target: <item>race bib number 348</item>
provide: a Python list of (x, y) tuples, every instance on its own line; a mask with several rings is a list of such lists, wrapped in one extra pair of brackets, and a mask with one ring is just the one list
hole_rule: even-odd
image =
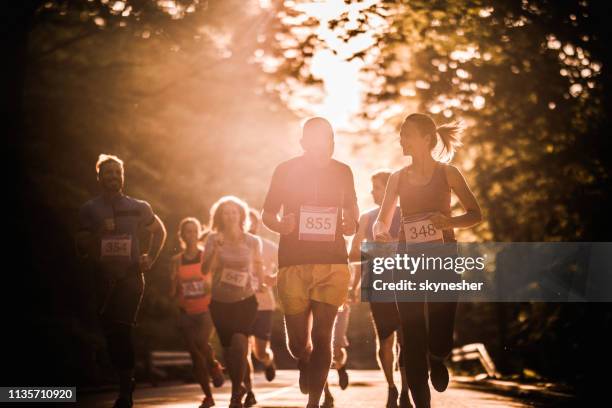
[(427, 218), (413, 221), (404, 221), (403, 226), (406, 243), (443, 242), (443, 235), (442, 230), (436, 229), (430, 219)]
[(310, 241), (334, 241), (336, 233), (338, 208), (336, 207), (302, 206), (300, 208), (299, 235), (299, 240)]

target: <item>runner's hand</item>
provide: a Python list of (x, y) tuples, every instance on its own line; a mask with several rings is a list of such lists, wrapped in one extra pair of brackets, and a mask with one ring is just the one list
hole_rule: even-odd
[(392, 237), (389, 232), (388, 229), (382, 221), (378, 221), (374, 223), (372, 230), (373, 230), (374, 240), (377, 242), (391, 242), (393, 238)]
[(354, 235), (356, 232), (357, 228), (357, 224), (355, 220), (349, 219), (343, 219), (342, 222), (342, 231), (343, 235), (347, 236)]
[(452, 224), (452, 220), (451, 218), (440, 213), (434, 213), (430, 218), (431, 221), (436, 229), (448, 229), (453, 227)]
[(280, 221), (279, 224), (279, 233), (282, 235), (286, 235), (291, 233), (295, 228), (296, 221), (295, 220), (295, 214), (291, 213), (290, 214), (284, 215)]
[(389, 242), (393, 241), (393, 237), (391, 236), (389, 232), (382, 232), (380, 233), (379, 233), (374, 237), (376, 242)]
[(152, 265), (152, 261), (149, 255), (147, 254), (142, 254), (139, 259), (139, 268), (142, 274), (143, 273), (147, 272), (151, 269)]

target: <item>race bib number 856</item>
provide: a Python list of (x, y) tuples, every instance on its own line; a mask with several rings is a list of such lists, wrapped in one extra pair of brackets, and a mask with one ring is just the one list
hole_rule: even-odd
[(337, 221), (337, 207), (302, 206), (300, 208), (299, 235), (299, 240), (312, 241), (335, 241)]

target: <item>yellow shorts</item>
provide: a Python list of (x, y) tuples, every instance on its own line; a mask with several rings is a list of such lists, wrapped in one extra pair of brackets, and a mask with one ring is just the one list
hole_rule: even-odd
[(305, 265), (296, 265), (280, 268), (277, 279), (277, 287), (280, 306), (284, 313), (289, 315), (301, 313), (308, 310), (311, 300), (329, 304), (339, 307), (346, 303), (351, 276), (348, 265), (344, 264), (307, 264)]

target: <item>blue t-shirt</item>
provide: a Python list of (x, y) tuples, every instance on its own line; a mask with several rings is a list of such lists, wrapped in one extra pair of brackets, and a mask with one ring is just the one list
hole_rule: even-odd
[[(380, 211), (380, 207), (378, 207), (366, 212), (367, 220), (366, 235), (366, 239), (369, 243), (374, 241), (373, 232), (373, 225)], [(398, 239), (400, 226), (400, 221), (401, 217), (400, 212), (400, 208), (396, 206), (393, 216), (392, 222), (389, 231), (390, 235), (396, 240)]]
[[(154, 221), (154, 213), (149, 203), (122, 194), (110, 199), (100, 196), (85, 203), (81, 208), (79, 214), (79, 230), (91, 232), (96, 240), (96, 261), (100, 264), (114, 269), (119, 268), (130, 268), (138, 265), (138, 260), (140, 253), (139, 233), (142, 228), (151, 225)], [(120, 246), (131, 241), (129, 248)]]

